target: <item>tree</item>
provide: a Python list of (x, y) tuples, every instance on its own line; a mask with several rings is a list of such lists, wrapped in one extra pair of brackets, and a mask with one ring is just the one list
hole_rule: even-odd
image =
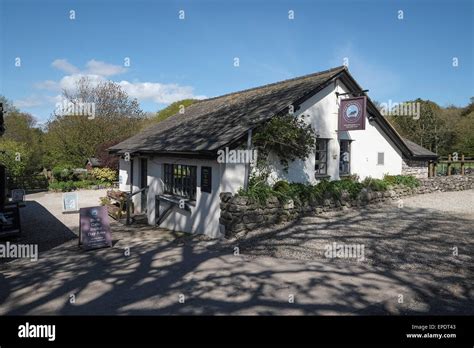
[(6, 139), (10, 139), (26, 145), (31, 152), (30, 160), (27, 164), (26, 171), (30, 173), (41, 170), (43, 162), (43, 148), (42, 144), (43, 132), (40, 128), (36, 127), (36, 120), (31, 114), (14, 111), (7, 114), (5, 118), (5, 126), (6, 130), (3, 136)]
[(182, 109), (184, 113), (185, 112), (185, 108), (193, 104), (199, 100), (193, 99), (185, 99), (178, 101), (171, 104), (165, 108), (157, 112), (155, 117), (151, 120), (155, 123), (160, 122), (177, 113), (181, 111)]
[(473, 98), (471, 98), (471, 102), (467, 107), (461, 108), (454, 106), (450, 106), (442, 108), (432, 101), (417, 99), (409, 103), (420, 103), (420, 115), (419, 119), (409, 116), (389, 116), (388, 119), (401, 135), (440, 155), (445, 156), (454, 152), (468, 156), (474, 155), (474, 113)]
[(10, 112), (19, 112), (18, 108), (16, 108), (11, 100), (2, 95), (0, 95), (0, 103), (3, 103), (4, 113), (8, 114)]
[(25, 174), (30, 159), (31, 153), (25, 144), (17, 142), (13, 140), (7, 139), (0, 139), (0, 161), (6, 168), (9, 175), (16, 176), (20, 176)]
[[(94, 157), (102, 144), (130, 137), (140, 130), (143, 124), (144, 116), (136, 99), (131, 99), (118, 83), (110, 81), (100, 83), (96, 85), (86, 78), (81, 78), (73, 90), (64, 90), (63, 95), (65, 102), (74, 104), (72, 109), (63, 110), (56, 110), (52, 118), (47, 125), (47, 135), (45, 140), (46, 156), (50, 166), (61, 164), (70, 164), (76, 166), (83, 166), (87, 158)], [(94, 114), (81, 114), (76, 111), (85, 105), (93, 107)], [(64, 103), (60, 105), (68, 105)]]
[(388, 118), (397, 130), (405, 137), (434, 152), (437, 152), (440, 138), (440, 132), (443, 128), (444, 123), (440, 116), (441, 112), (441, 108), (435, 103), (430, 101), (426, 101), (419, 99), (415, 99), (417, 100), (405, 102), (407, 103), (420, 104), (420, 112), (419, 119), (413, 115), (388, 116)]
[(100, 162), (104, 167), (108, 167), (109, 168), (118, 170), (119, 168), (119, 157), (116, 155), (110, 155), (107, 149), (119, 143), (124, 140), (126, 139), (124, 137), (123, 139), (110, 141), (100, 144), (97, 148), (95, 156)]

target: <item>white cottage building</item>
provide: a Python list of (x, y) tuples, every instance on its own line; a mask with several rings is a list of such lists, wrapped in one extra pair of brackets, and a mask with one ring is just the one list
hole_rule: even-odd
[(219, 223), (220, 211), (220, 193), (225, 192), (235, 193), (248, 183), (250, 168), (244, 163), (219, 163), (218, 150), (242, 148), (251, 148), (252, 133), (274, 116), (288, 112), (291, 106), (295, 117), (305, 116), (305, 120), (312, 125), (317, 137), (317, 147), (314, 153), (304, 161), (300, 160), (290, 163), (288, 171), (284, 171), (277, 158), (270, 157), (274, 169), (271, 177), (274, 181), (284, 179), (293, 182), (315, 183), (324, 178), (336, 180), (346, 175), (357, 174), (362, 179), (366, 177), (382, 178), (384, 174), (412, 174), (418, 176), (427, 176), (429, 162), (437, 159), (437, 155), (412, 142), (402, 139), (367, 97), (365, 130), (338, 131), (338, 117), (341, 99), (365, 94), (344, 66), (329, 70), (196, 102), (179, 113), (110, 148), (110, 152), (121, 156), (120, 165), (120, 190), (132, 192), (149, 187), (133, 197), (135, 210), (147, 214), (149, 224), (175, 230), (218, 236), (223, 230)]

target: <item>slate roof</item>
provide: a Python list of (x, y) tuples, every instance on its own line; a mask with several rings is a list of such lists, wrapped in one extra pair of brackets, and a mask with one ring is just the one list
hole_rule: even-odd
[(401, 138), (406, 145), (414, 157), (438, 157), (438, 155), (423, 147), (405, 138)]
[(216, 151), (244, 135), (251, 128), (285, 110), (298, 99), (303, 98), (307, 95), (312, 95), (325, 83), (347, 68), (342, 66), (333, 69), (262, 86), (196, 102), (186, 108), (184, 114), (178, 113), (130, 138), (110, 148), (108, 151), (122, 153), (128, 152), (151, 153), (185, 153), (208, 152)]
[(86, 165), (89, 164), (93, 167), (100, 167), (101, 165), (101, 163), (99, 159), (92, 157), (91, 159), (90, 157), (86, 163)]
[[(174, 154), (195, 156), (201, 154), (210, 156), (215, 155), (217, 150), (229, 145), (245, 136), (248, 130), (257, 126), (263, 122), (280, 113), (287, 113), (289, 105), (294, 105), (296, 110), (299, 104), (325, 87), (336, 78), (340, 78), (343, 83), (355, 91), (363, 90), (348, 72), (346, 67), (341, 66), (332, 69), (262, 86), (199, 101), (187, 107), (184, 114), (176, 114), (109, 148), (109, 152), (122, 154), (127, 152), (133, 154)], [(439, 157), (432, 152), (406, 139), (402, 138), (381, 114), (368, 97), (368, 113), (400, 150), (405, 157), (411, 159), (434, 159)]]

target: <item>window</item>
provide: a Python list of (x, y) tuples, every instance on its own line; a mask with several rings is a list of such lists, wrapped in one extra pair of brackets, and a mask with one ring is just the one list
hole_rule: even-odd
[(350, 173), (350, 153), (351, 141), (349, 140), (340, 140), (340, 145), (339, 170), (339, 174), (342, 175), (349, 175)]
[(384, 152), (378, 152), (377, 155), (377, 165), (384, 165)]
[(201, 168), (201, 192), (211, 193), (212, 191), (212, 167), (208, 167), (204, 166), (202, 167)]
[(196, 177), (197, 167), (193, 166), (177, 164), (164, 164), (164, 193), (178, 196), (192, 200), (196, 200), (196, 192), (197, 182)]
[(315, 165), (315, 175), (327, 175), (327, 169), (328, 147), (328, 139), (323, 139), (317, 138), (316, 141)]

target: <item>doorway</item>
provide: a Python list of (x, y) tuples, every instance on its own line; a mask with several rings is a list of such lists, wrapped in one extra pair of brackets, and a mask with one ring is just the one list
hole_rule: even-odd
[[(140, 176), (139, 189), (144, 189), (147, 185), (147, 159), (145, 158), (141, 158), (140, 163)], [(140, 193), (141, 199), (140, 203), (141, 212), (146, 214), (147, 210), (147, 195), (146, 190), (145, 190)]]

